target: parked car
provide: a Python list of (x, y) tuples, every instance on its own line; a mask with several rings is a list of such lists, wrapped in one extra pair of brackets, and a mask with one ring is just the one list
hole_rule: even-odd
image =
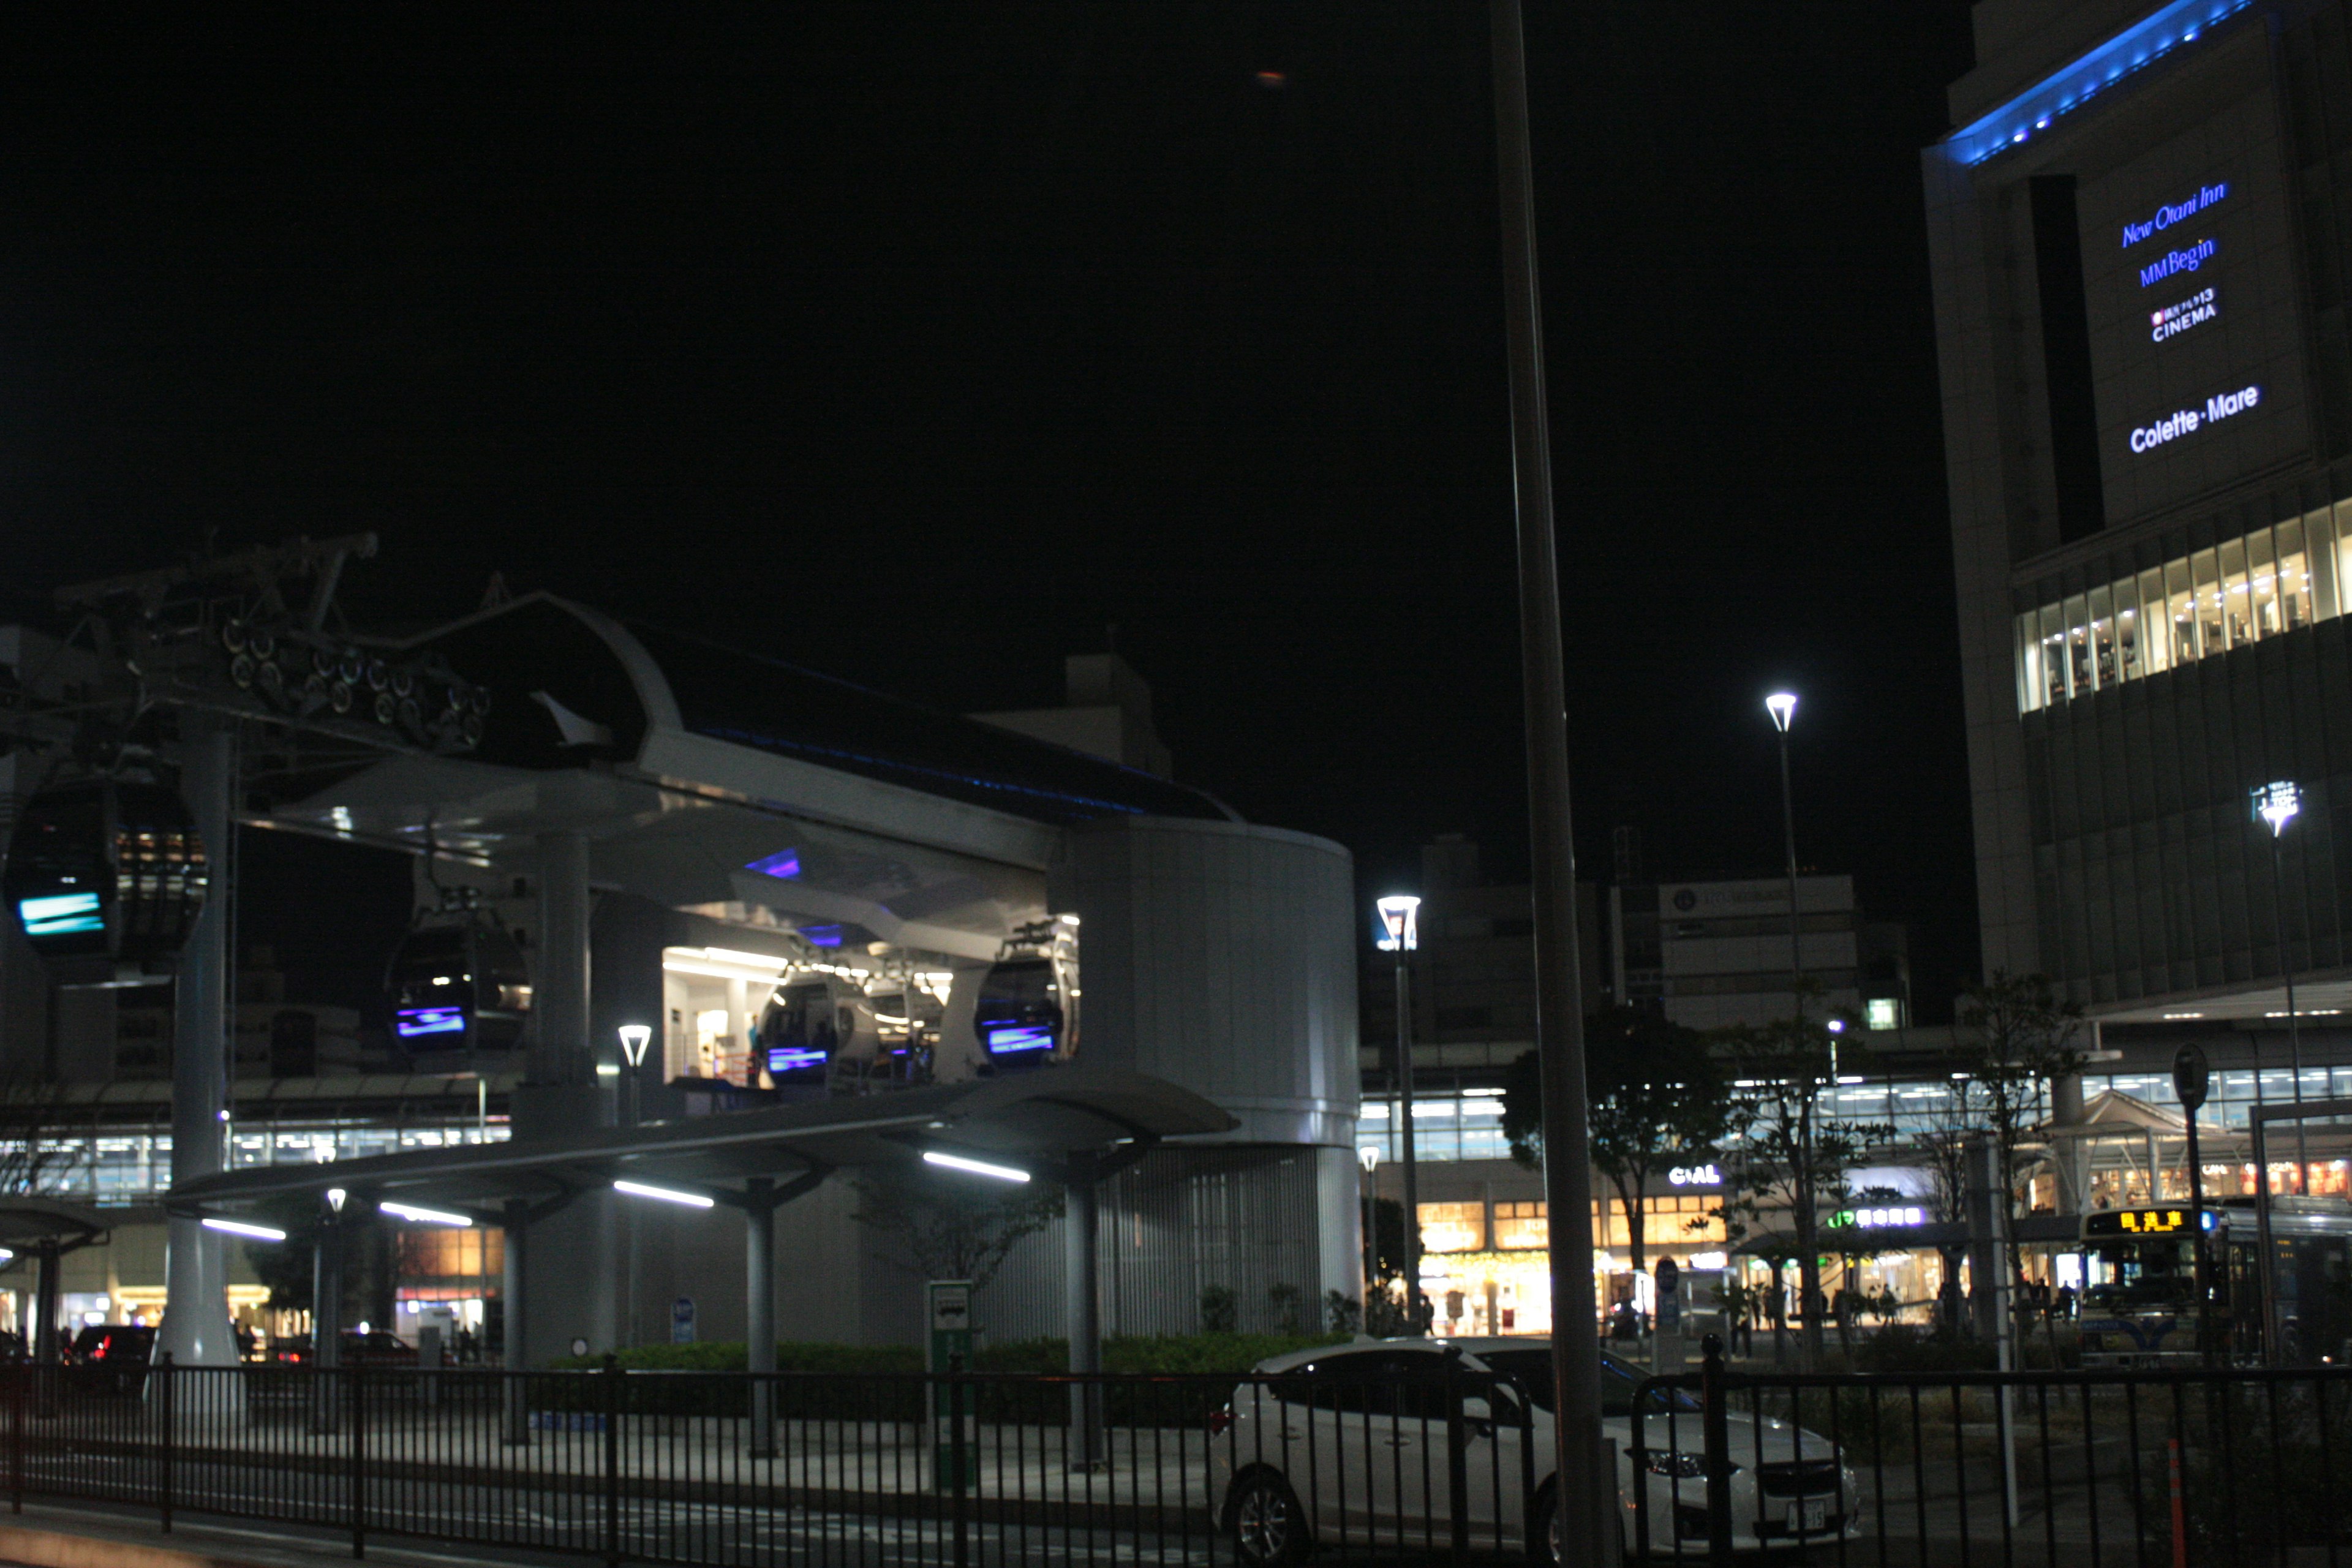
[[(346, 1330), (340, 1334), (338, 1360), (341, 1367), (413, 1368), (418, 1364), (418, 1350), (386, 1330)], [(308, 1333), (280, 1337), (273, 1342), (266, 1360), (278, 1365), (308, 1365), (313, 1359), (313, 1340)]]
[[(1528, 1339), (1369, 1341), (1275, 1357), (1252, 1369), (1268, 1381), (1241, 1385), (1212, 1425), (1222, 1434), (1211, 1450), (1221, 1481), (1220, 1528), (1231, 1535), (1239, 1561), (1263, 1568), (1299, 1563), (1317, 1544), (1446, 1547), (1453, 1522), (1448, 1434), (1457, 1415), (1464, 1437), (1467, 1532), (1474, 1548), (1527, 1552), (1537, 1563), (1559, 1563), (1549, 1346)], [(1779, 1420), (1756, 1421), (1744, 1415), (1731, 1423), (1733, 1548), (1745, 1552), (1833, 1542), (1856, 1531), (1861, 1514), (1858, 1481), (1829, 1440)], [(1646, 1489), (1652, 1554), (1697, 1557), (1708, 1551), (1700, 1407), (1688, 1394), (1664, 1395), (1644, 1415), (1645, 1474), (1635, 1475), (1632, 1449), (1634, 1393), (1645, 1373), (1607, 1353), (1602, 1356), (1603, 1435), (1617, 1443), (1619, 1498), (1629, 1556), (1637, 1540), (1633, 1513), (1637, 1484)], [(1459, 1376), (1448, 1377), (1446, 1357), (1459, 1356)]]
[(80, 1329), (66, 1350), (67, 1366), (79, 1370), (75, 1381), (110, 1392), (133, 1394), (142, 1389), (158, 1331), (152, 1325), (89, 1324)]

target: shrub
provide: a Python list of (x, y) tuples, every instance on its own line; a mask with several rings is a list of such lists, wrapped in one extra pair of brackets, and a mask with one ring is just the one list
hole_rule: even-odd
[(1941, 1373), (1993, 1369), (1997, 1359), (1993, 1345), (1952, 1334), (1940, 1328), (1926, 1331), (1913, 1326), (1897, 1324), (1878, 1331), (1861, 1344), (1855, 1357), (1858, 1370), (1872, 1373)]

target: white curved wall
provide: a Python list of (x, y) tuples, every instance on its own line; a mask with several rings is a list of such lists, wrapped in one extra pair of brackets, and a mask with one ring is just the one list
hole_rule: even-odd
[(1338, 844), (1302, 834), (1242, 824), (1129, 816), (1070, 829), (1066, 857), (1048, 875), (1054, 909), (1081, 916), (1082, 1059), (1150, 1074), (1202, 1093), (1242, 1121), (1233, 1142), (1333, 1145), (1352, 1151), (1360, 1098), (1351, 856)]

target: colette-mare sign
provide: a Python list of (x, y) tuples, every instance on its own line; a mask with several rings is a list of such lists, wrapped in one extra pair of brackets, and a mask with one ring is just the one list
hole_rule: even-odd
[(2263, 390), (2257, 384), (2208, 397), (2201, 411), (2194, 408), (2179, 410), (2144, 427), (2134, 428), (2129, 438), (2132, 452), (2143, 455), (2162, 445), (2194, 433), (2209, 426), (2258, 405)]

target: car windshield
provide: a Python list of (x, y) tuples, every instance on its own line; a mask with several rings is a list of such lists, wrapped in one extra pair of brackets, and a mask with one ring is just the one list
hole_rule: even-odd
[[(1555, 1406), (1550, 1349), (1538, 1345), (1530, 1348), (1481, 1352), (1478, 1358), (1497, 1372), (1511, 1377), (1536, 1406), (1549, 1412)], [(1601, 1358), (1601, 1398), (1604, 1416), (1631, 1416), (1636, 1390), (1647, 1373), (1605, 1354)], [(1653, 1392), (1649, 1402), (1649, 1414), (1664, 1414), (1669, 1410), (1694, 1414), (1701, 1407), (1688, 1394), (1660, 1390)]]

